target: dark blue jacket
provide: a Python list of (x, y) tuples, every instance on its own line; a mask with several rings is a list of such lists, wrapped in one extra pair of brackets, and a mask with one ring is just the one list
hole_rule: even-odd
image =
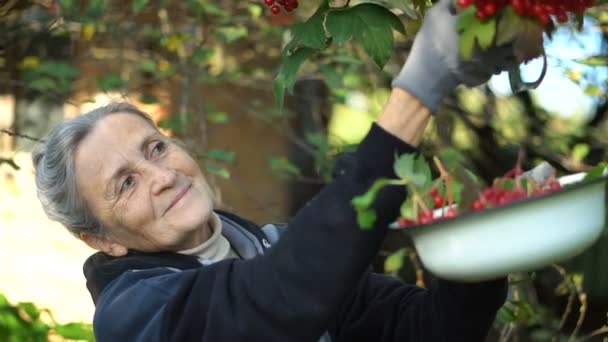
[(334, 181), (299, 211), (278, 239), (272, 225), (260, 230), (251, 222), (227, 213), (220, 213), (224, 226), (223, 232), (243, 259), (230, 259), (204, 265), (195, 257), (173, 253), (145, 253), (132, 251), (125, 257), (114, 258), (101, 253), (94, 254), (85, 264), (86, 282), (96, 304), (94, 328), (97, 341), (205, 341), (210, 342), (233, 341), (317, 341), (324, 335), (334, 341), (483, 341), (499, 308), (505, 300), (507, 286), (506, 279), (474, 284), (465, 284), (435, 280), (427, 290), (405, 284), (393, 278), (368, 272), (368, 268), (386, 235), (388, 223), (398, 216), (405, 193), (402, 187), (389, 187), (380, 191), (374, 204), (378, 216), (373, 230), (359, 230), (350, 199), (366, 191), (378, 177), (395, 177), (392, 167), (395, 154), (414, 152), (413, 148), (389, 134), (377, 126), (373, 126), (355, 154), (337, 163)]

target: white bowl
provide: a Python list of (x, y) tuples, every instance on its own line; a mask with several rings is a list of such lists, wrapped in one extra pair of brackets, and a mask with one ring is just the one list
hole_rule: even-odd
[(438, 277), (455, 281), (472, 282), (494, 279), (515, 272), (532, 271), (557, 262), (563, 261), (579, 254), (589, 247), (600, 237), (606, 222), (606, 176), (589, 181), (581, 181), (586, 174), (582, 173), (559, 178), (560, 183), (566, 185), (561, 190), (538, 197), (530, 198), (477, 212), (466, 212), (455, 218), (435, 222), (431, 224), (407, 227), (402, 230), (410, 233), (421, 261), (425, 268)]

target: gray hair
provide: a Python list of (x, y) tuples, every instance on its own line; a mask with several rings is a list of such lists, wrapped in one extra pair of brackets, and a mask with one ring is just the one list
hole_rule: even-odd
[(61, 123), (53, 129), (45, 143), (38, 145), (32, 153), (32, 157), (35, 170), (35, 176), (37, 195), (45, 212), (50, 219), (61, 223), (72, 233), (77, 237), (82, 233), (89, 233), (99, 235), (103, 235), (105, 231), (102, 223), (95, 216), (89, 208), (77, 189), (75, 166), (75, 152), (79, 144), (93, 129), (99, 120), (114, 113), (127, 113), (139, 116), (148, 122), (155, 128), (156, 126), (150, 116), (129, 103), (119, 102), (121, 103), (111, 103)]

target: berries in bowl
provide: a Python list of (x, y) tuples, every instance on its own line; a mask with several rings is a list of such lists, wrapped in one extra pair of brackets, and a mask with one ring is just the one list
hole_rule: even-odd
[[(552, 167), (545, 163), (525, 173), (517, 166), (505, 176), (497, 178), (489, 185), (483, 187), (471, 172), (461, 169), (450, 172), (435, 158), (440, 174), (438, 179), (430, 179), (430, 168), (421, 156), (405, 155), (397, 159), (395, 170), (400, 179), (380, 181), (388, 185), (407, 186), (408, 198), (402, 206), (401, 217), (391, 224), (390, 228), (410, 236), (420, 259), (425, 268), (438, 277), (455, 281), (472, 282), (494, 279), (515, 272), (531, 271), (576, 256), (592, 245), (600, 236), (606, 223), (606, 185), (608, 175), (604, 166), (600, 165), (586, 172), (557, 177)], [(357, 206), (358, 200), (369, 193), (352, 200), (360, 216), (365, 217), (365, 209)]]

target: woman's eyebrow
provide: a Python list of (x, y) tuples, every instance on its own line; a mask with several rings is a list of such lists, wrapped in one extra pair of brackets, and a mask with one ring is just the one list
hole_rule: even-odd
[[(105, 194), (109, 195), (113, 193), (113, 189), (112, 185), (115, 183), (118, 178), (129, 171), (131, 167), (131, 163), (129, 161), (123, 160), (119, 167), (114, 170), (109, 178), (104, 183), (106, 184), (105, 189)], [(138, 150), (144, 154), (146, 147), (150, 141), (154, 139), (158, 134), (158, 132), (153, 132), (142, 139), (139, 143)]]

